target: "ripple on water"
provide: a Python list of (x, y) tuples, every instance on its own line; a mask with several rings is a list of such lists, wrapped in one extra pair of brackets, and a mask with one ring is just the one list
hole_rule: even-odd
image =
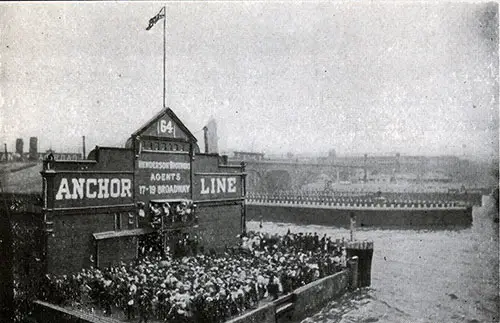
[[(364, 229), (355, 233), (359, 240), (372, 239), (375, 247), (372, 268), (372, 288), (356, 291), (331, 302), (318, 313), (302, 322), (348, 323), (355, 322), (423, 322), (499, 322), (498, 281), (498, 223), (493, 222), (497, 212), (487, 205), (482, 208), (474, 208), (473, 215), (474, 222), (471, 228), (459, 230), (398, 230)], [(293, 232), (317, 232), (321, 235), (326, 234), (338, 238), (349, 238), (349, 231), (345, 229), (315, 225), (301, 226), (289, 224), (264, 223), (262, 231), (283, 234), (289, 229)], [(259, 230), (259, 222), (248, 222), (248, 230)]]

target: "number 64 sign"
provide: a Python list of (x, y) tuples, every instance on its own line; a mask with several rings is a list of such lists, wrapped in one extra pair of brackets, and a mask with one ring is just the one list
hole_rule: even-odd
[(161, 134), (169, 134), (175, 137), (175, 128), (171, 120), (166, 121), (168, 120), (161, 119), (158, 123), (158, 133)]

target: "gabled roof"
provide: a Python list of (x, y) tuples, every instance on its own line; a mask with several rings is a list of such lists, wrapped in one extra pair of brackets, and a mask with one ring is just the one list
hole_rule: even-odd
[(132, 134), (132, 137), (139, 136), (149, 128), (157, 121), (166, 115), (170, 117), (177, 125), (188, 137), (190, 142), (197, 142), (196, 138), (190, 131), (182, 122), (171, 109), (167, 107), (163, 109), (157, 114), (153, 117), (141, 127)]

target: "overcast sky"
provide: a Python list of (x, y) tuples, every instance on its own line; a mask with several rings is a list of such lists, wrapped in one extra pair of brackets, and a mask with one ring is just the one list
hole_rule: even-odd
[[(430, 155), (444, 154), (489, 156), (498, 154), (498, 8), (496, 4), (385, 2), (381, 3), (352, 1), (341, 3), (328, 2), (284, 3), (254, 2), (167, 2), (167, 103), (202, 143), (202, 128), (212, 115), (217, 121), (221, 150), (249, 150), (270, 153), (326, 151), (333, 148), (338, 154), (391, 153)], [(94, 146), (122, 146), (130, 135), (162, 108), (162, 77), (163, 23), (159, 23), (149, 31), (145, 30), (149, 19), (161, 9), (162, 3), (107, 3), (0, 3), (0, 105), (0, 144), (6, 143), (12, 151), (16, 137), (24, 138), (26, 152), (30, 135), (39, 137), (40, 150), (77, 151), (81, 145), (81, 135), (87, 135), (87, 151)]]

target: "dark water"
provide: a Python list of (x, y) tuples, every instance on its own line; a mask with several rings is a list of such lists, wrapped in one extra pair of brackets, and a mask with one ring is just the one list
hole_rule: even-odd
[[(499, 253), (498, 224), (493, 221), (498, 215), (488, 199), (482, 208), (474, 208), (473, 213), (474, 222), (471, 228), (460, 230), (419, 231), (413, 230), (387, 230), (367, 229), (356, 232), (356, 238), (362, 240), (368, 239), (374, 241), (375, 249), (372, 267), (372, 284), (371, 288), (355, 292), (331, 303), (318, 313), (302, 322), (342, 322), (488, 322), (499, 322), (499, 265), (498, 259)], [(263, 231), (284, 233), (288, 230), (324, 233), (337, 237), (349, 238), (349, 230), (322, 226), (301, 226), (284, 224), (264, 223)], [(248, 225), (249, 230), (258, 230), (258, 223), (251, 221)]]

